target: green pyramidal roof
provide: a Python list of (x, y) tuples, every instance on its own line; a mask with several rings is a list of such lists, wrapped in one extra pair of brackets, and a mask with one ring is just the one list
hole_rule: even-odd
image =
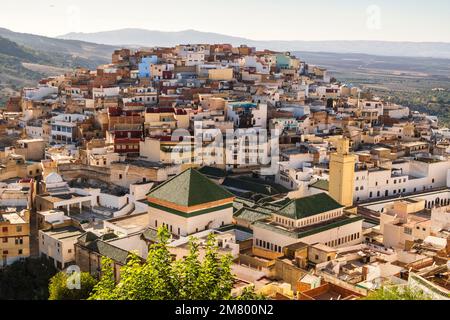
[(189, 207), (217, 201), (232, 198), (235, 196), (210, 180), (194, 169), (188, 169), (177, 176), (167, 181), (156, 188), (149, 193), (148, 197), (154, 198), (182, 206)]
[(296, 220), (312, 216), (326, 212), (342, 208), (344, 207), (337, 202), (326, 193), (321, 193), (315, 195), (298, 199), (293, 200), (280, 210), (277, 214)]

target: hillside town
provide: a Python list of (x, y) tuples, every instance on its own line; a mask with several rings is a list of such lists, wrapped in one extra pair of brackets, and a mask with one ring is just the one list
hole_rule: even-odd
[(412, 111), (406, 106), (389, 103), (351, 84), (339, 82), (327, 69), (313, 65), (287, 52), (259, 51), (252, 47), (223, 44), (189, 44), (171, 48), (123, 49), (113, 52), (110, 64), (98, 66), (96, 70), (76, 69), (63, 75), (43, 79), (33, 88), (23, 88), (20, 96), (12, 97), (1, 110), (0, 133), (0, 269), (29, 257), (45, 257), (60, 271), (74, 265), (98, 278), (103, 256), (113, 260), (116, 281), (120, 278), (120, 268), (127, 264), (131, 252), (146, 260), (150, 245), (157, 241), (158, 228), (165, 227), (171, 234), (169, 249), (176, 259), (183, 259), (189, 251), (189, 239), (195, 236), (203, 245), (210, 234), (215, 234), (220, 254), (233, 256), (232, 270), (236, 279), (232, 294), (237, 295), (250, 287), (272, 300), (358, 300), (386, 285), (399, 285), (419, 289), (435, 299), (450, 299), (450, 130), (442, 127), (436, 117)]

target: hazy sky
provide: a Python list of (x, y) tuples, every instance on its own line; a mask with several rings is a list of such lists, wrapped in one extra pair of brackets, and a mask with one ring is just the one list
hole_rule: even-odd
[(127, 28), (141, 28), (153, 30), (176, 31), (191, 29), (202, 31), (214, 32), (260, 40), (381, 40), (404, 41), (439, 41), (450, 42), (450, 0), (444, 0), (306, 0), (171, 0), (167, 1), (141, 0), (120, 1), (108, 0), (13, 0), (0, 2), (0, 26), (16, 31), (52, 36), (62, 35), (71, 32), (93, 32)]

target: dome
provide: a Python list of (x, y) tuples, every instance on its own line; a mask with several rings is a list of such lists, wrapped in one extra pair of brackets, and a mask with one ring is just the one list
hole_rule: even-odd
[(55, 184), (64, 182), (61, 176), (58, 174), (54, 172), (52, 173), (51, 173), (45, 178), (45, 182), (47, 185), (50, 184)]

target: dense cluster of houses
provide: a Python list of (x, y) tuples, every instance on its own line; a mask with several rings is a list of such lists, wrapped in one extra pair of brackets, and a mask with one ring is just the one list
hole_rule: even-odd
[(194, 236), (204, 243), (210, 233), (216, 234), (221, 254), (232, 254), (236, 295), (249, 285), (273, 299), (358, 299), (388, 283), (420, 288), (437, 299), (449, 299), (450, 209), (450, 133), (439, 126), (437, 118), (411, 111), (408, 107), (388, 103), (357, 87), (335, 80), (326, 69), (311, 65), (287, 52), (260, 51), (246, 46), (199, 44), (141, 50), (120, 49), (113, 53), (111, 64), (99, 66), (96, 70), (77, 69), (64, 75), (42, 79), (35, 88), (24, 88), (20, 97), (11, 98), (1, 111), (0, 130), (0, 268), (31, 256), (47, 256), (61, 271), (72, 265), (98, 276), (103, 256), (113, 259), (117, 278), (132, 251), (145, 260), (150, 246), (157, 241), (157, 228), (166, 227), (172, 235), (170, 247), (175, 257), (181, 259), (187, 254), (189, 237)]

